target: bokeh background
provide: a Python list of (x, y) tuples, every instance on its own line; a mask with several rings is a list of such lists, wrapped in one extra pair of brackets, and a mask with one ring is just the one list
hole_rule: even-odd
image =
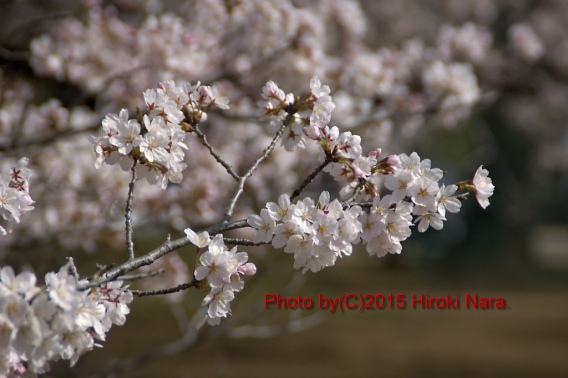
[[(226, 154), (235, 153), (245, 166), (267, 139), (253, 143), (257, 128), (239, 139), (223, 138), (224, 120), (246, 126), (256, 121), (242, 119), (254, 106), (265, 80), (274, 78), (285, 91), (300, 91), (316, 73), (363, 115), (333, 118), (341, 128), (343, 122), (367, 137), (380, 134), (386, 151), (417, 153), (448, 173), (448, 182), (469, 178), (481, 163), (488, 169), (496, 189), (485, 212), (470, 197), (459, 214), (450, 214), (443, 230), (416, 234), (403, 243), (403, 254), (378, 259), (356, 249), (353, 255), (316, 274), (294, 272), (291, 258), (280, 251), (247, 250), (262, 273), (250, 280), (234, 304), (234, 316), (218, 328), (207, 328), (196, 334), (185, 332), (203, 294), (189, 291), (180, 303), (171, 303), (158, 298), (135, 299), (126, 326), (113, 328), (103, 348), (86, 354), (72, 370), (66, 362), (55, 363), (49, 376), (200, 377), (378, 376), (393, 377), (439, 376), (444, 377), (568, 377), (568, 90), (568, 12), (563, 1), (409, 1), (293, 1), (280, 3), (239, 1), (50, 2), (2, 0), (0, 6), (1, 160), (31, 155), (32, 167), (38, 172), (35, 223), (27, 229), (25, 217), (10, 239), (0, 240), (2, 263), (35, 270), (39, 276), (62, 265), (65, 256), (73, 255), (86, 276), (93, 272), (94, 264), (120, 261), (122, 248), (121, 213), (127, 178), (112, 172), (95, 173), (93, 149), (80, 141), (95, 132), (106, 112), (142, 104), (139, 87), (169, 77), (181, 80), (215, 82), (233, 97), (235, 113), (211, 118), (222, 126), (211, 126), (211, 140), (218, 143)], [(204, 30), (212, 8), (230, 14), (246, 7), (260, 18), (222, 38), (224, 51), (213, 57), (223, 62), (207, 71), (192, 60), (192, 69), (156, 58), (142, 77), (101, 85), (88, 80), (105, 70), (104, 35), (94, 44), (97, 28), (75, 33), (79, 50), (65, 47), (64, 30), (78, 30), (65, 24), (71, 20), (86, 26), (93, 8), (103, 9), (107, 18), (116, 18), (133, 29), (117, 25), (112, 33), (133, 32), (147, 17), (169, 11), (189, 29)], [(420, 79), (421, 67), (413, 65), (413, 75), (397, 79), (410, 91), (401, 101), (426, 101), (429, 105), (410, 109), (394, 106), (391, 93), (371, 92), (360, 83), (378, 60), (386, 67), (384, 49), (401, 52), (406, 41), (417, 39), (443, 57), (441, 30), (446, 26), (459, 27), (469, 23), (481, 29), (454, 39), (453, 50), (443, 60), (468, 63), (480, 92), (474, 103), (462, 104), (464, 112), (450, 115)], [(211, 225), (226, 193), (219, 188), (228, 183), (222, 180), (193, 188), (186, 207), (179, 189), (140, 195), (137, 245), (149, 248), (160, 244), (167, 232), (179, 237), (182, 227)], [(262, 309), (264, 293), (318, 297), (352, 293), (461, 295), (461, 310), (394, 309), (338, 312)], [(279, 188), (293, 188), (296, 181), (281, 182), (287, 168), (273, 162), (252, 186), (240, 213), (261, 208), (264, 200), (276, 200)], [(257, 34), (284, 33), (279, 17), (301, 10), (340, 35), (293, 30), (284, 36), (295, 43), (274, 47), (275, 40), (253, 39)], [(64, 108), (77, 117), (64, 122), (30, 119), (24, 115), (52, 98), (61, 101), (51, 115)], [(506, 299), (509, 310), (467, 310), (463, 302), (466, 293)], [(183, 40), (189, 48), (175, 53), (182, 57), (215, 52), (215, 48)], [(305, 194), (316, 196), (319, 189), (338, 190), (334, 183), (322, 177)], [(119, 59), (152, 57), (135, 49), (115, 52)], [(259, 64), (262, 70), (236, 71), (225, 63), (234, 59), (244, 66)], [(289, 165), (300, 176), (314, 168), (291, 158)], [(32, 42), (44, 34), (52, 37), (52, 45), (34, 50)], [(189, 247), (179, 253), (190, 267), (195, 263), (194, 253)], [(185, 177), (207, 181), (205, 172), (195, 167)], [(61, 198), (55, 196), (54, 181), (67, 188)], [(157, 29), (174, 34), (171, 19)], [(285, 65), (309, 57), (312, 65)], [(321, 67), (325, 58), (334, 60), (334, 67)], [(276, 29), (254, 31), (270, 22)], [(366, 61), (361, 55), (384, 51)], [(379, 73), (367, 80), (383, 83)], [(69, 67), (57, 72), (62, 59)], [(348, 8), (346, 21), (337, 15)], [(363, 107), (361, 97), (374, 98)], [(271, 63), (272, 53), (284, 60)], [(419, 113), (419, 120), (404, 113)], [(244, 78), (234, 81), (235, 72)]]

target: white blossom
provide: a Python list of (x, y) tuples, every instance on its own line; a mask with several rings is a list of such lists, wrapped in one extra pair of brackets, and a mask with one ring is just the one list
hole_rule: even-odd
[(488, 177), (489, 171), (480, 166), (476, 172), (473, 179), (474, 191), (477, 200), (480, 205), (485, 209), (489, 204), (488, 198), (492, 196), (495, 188), (492, 182), (491, 178)]
[(199, 234), (195, 233), (191, 228), (186, 228), (184, 231), (190, 241), (195, 245), (200, 248), (201, 248), (205, 247), (209, 245), (211, 239), (207, 231), (200, 232)]
[(455, 213), (459, 211), (461, 207), (461, 202), (455, 197), (451, 197), (457, 190), (459, 188), (455, 185), (450, 185), (446, 187), (442, 185), (439, 190), (436, 196), (437, 210), (440, 215), (444, 217), (446, 210), (450, 212)]
[(256, 230), (253, 234), (253, 242), (257, 243), (260, 242), (270, 242), (273, 236), (275, 225), (276, 227), (275, 220), (271, 215), (266, 209), (262, 209), (259, 216), (254, 214), (250, 215), (247, 219), (247, 223)]

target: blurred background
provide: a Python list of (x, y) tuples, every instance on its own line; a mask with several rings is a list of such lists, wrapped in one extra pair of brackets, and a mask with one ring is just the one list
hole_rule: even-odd
[[(488, 170), (496, 188), (485, 211), (470, 197), (459, 214), (449, 214), (443, 230), (414, 235), (403, 243), (403, 254), (377, 259), (356, 248), (353, 255), (316, 274), (295, 272), (291, 257), (279, 251), (245, 248), (260, 273), (246, 282), (233, 305), (233, 316), (221, 325), (194, 333), (187, 330), (204, 294), (192, 291), (169, 302), (159, 298), (136, 298), (125, 326), (112, 328), (103, 348), (84, 355), (73, 369), (60, 360), (46, 376), (203, 377), (373, 376), (568, 377), (568, 61), (568, 12), (563, 1), (452, 0), (436, 1), (141, 1), (0, 1), (0, 158), (3, 167), (27, 155), (36, 174), (31, 191), (37, 209), (0, 242), (0, 263), (42, 274), (59, 268), (70, 254), (77, 260), (82, 276), (94, 273), (96, 263), (117, 263), (125, 258), (122, 210), (129, 177), (114, 167), (94, 168), (95, 155), (86, 135), (95, 135), (106, 113), (143, 106), (141, 92), (166, 78), (217, 85), (232, 101), (229, 113), (211, 115), (205, 130), (210, 139), (237, 169), (243, 169), (270, 140), (270, 128), (255, 120), (255, 104), (266, 81), (272, 79), (287, 92), (306, 93), (311, 75), (318, 74), (338, 105), (331, 124), (362, 134), (367, 151), (380, 146), (388, 153), (415, 152), (446, 172), (446, 184), (471, 178), (481, 163)], [(184, 182), (165, 191), (140, 185), (134, 211), (136, 244), (142, 253), (160, 244), (168, 232), (178, 238), (185, 227), (201, 229), (217, 222), (234, 185), (210, 159), (197, 141), (188, 143), (192, 152)], [(262, 298), (267, 292), (285, 295), (396, 294), (460, 295), (463, 304), (460, 310), (394, 309), (338, 312), (262, 309)], [(292, 191), (316, 165), (317, 151), (309, 148), (296, 157), (279, 150), (248, 186), (235, 220)], [(510, 309), (467, 310), (462, 300), (466, 294), (505, 298)], [(322, 176), (303, 194), (315, 197), (322, 188), (337, 193), (339, 186)], [(188, 247), (178, 252), (190, 271), (195, 264), (195, 252)], [(153, 287), (163, 287), (184, 270), (171, 261), (167, 278)], [(434, 62), (443, 62), (443, 72), (433, 72)]]

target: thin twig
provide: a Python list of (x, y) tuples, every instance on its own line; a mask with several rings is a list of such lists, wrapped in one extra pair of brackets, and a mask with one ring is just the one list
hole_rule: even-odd
[(241, 228), (246, 228), (251, 227), (248, 223), (246, 219), (230, 222), (222, 222), (214, 226), (208, 228), (202, 231), (207, 231), (210, 235), (214, 235), (223, 232)]
[(238, 186), (233, 196), (230, 200), (223, 219), (221, 223), (229, 221), (233, 213), (237, 201), (244, 189), (244, 185), (246, 181), (253, 173), (257, 168), (261, 162), (265, 160), (271, 153), (274, 149), (277, 142), (292, 121), (295, 113), (293, 105), (290, 105), (288, 109), (288, 114), (282, 125), (268, 147), (264, 151), (262, 155), (255, 161), (249, 169), (238, 181)]
[(293, 193), (290, 199), (291, 203), (297, 197), (298, 197), (308, 184), (329, 164), (334, 161), (335, 157), (335, 154), (330, 154), (326, 156), (326, 158), (323, 163), (314, 170), (302, 183)]
[[(102, 276), (104, 275), (114, 267), (116, 265), (112, 264), (106, 265), (97, 263), (96, 265), (97, 271), (93, 276), (92, 279), (97, 279)], [(104, 281), (107, 282), (109, 281)]]
[(125, 212), (126, 239), (126, 243), (128, 251), (129, 260), (135, 259), (134, 247), (134, 243), (132, 238), (133, 234), (132, 219), (132, 205), (134, 193), (135, 183), (137, 177), (136, 173), (137, 161), (135, 159), (131, 169), (132, 173), (132, 178), (129, 187), (127, 202)]
[(124, 281), (134, 281), (147, 278), (153, 277), (163, 273), (166, 271), (164, 268), (157, 269), (159, 270), (154, 271), (137, 274), (126, 275), (118, 277), (119, 280)]
[(192, 125), (192, 129), (198, 137), (202, 140), (202, 144), (209, 150), (210, 154), (214, 157), (217, 162), (223, 166), (226, 170), (237, 182), (240, 180), (240, 176), (234, 171), (233, 167), (223, 160), (222, 158), (216, 151), (208, 142), (206, 136), (199, 129), (197, 125), (193, 126)]
[(73, 257), (68, 257), (65, 259), (67, 259), (69, 264), (69, 268), (68, 268), (71, 275), (77, 280), (79, 280), (79, 274), (75, 265)]
[(120, 276), (144, 266), (152, 264), (155, 261), (163, 256), (191, 243), (185, 236), (172, 242), (167, 242), (143, 256), (129, 260), (107, 271), (101, 278), (95, 277), (89, 282), (85, 283), (81, 283), (77, 285), (77, 290), (85, 290), (92, 287), (96, 287), (116, 279)]
[(181, 284), (175, 287), (163, 289), (147, 291), (131, 290), (132, 294), (140, 297), (145, 296), (151, 296), (162, 295), (179, 292), (179, 291), (186, 290), (192, 287), (197, 287), (199, 281), (195, 280), (195, 279), (188, 283)]
[[(108, 282), (112, 281), (125, 274), (133, 271), (143, 266), (149, 265), (163, 256), (192, 243), (187, 237), (182, 237), (172, 241), (168, 241), (144, 255), (125, 262), (115, 267), (105, 267), (104, 272), (99, 272), (87, 282), (82, 282), (77, 285), (77, 290), (85, 290), (92, 287), (96, 287)], [(212, 226), (205, 230), (211, 235), (215, 235), (226, 231), (246, 227), (250, 227), (245, 219), (233, 222), (222, 222), (216, 225)]]
[(233, 245), (254, 246), (258, 246), (263, 245), (270, 244), (270, 242), (254, 242), (250, 240), (246, 239), (228, 238), (223, 238), (224, 243), (227, 244)]

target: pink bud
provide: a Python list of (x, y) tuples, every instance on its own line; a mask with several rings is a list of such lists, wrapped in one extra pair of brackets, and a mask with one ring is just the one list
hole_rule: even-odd
[(386, 158), (387, 164), (393, 167), (399, 167), (401, 164), (398, 155), (388, 155)]
[(337, 126), (333, 126), (330, 130), (329, 128), (329, 134), (327, 139), (330, 141), (334, 141), (338, 138), (339, 134), (339, 130)]
[(211, 88), (208, 86), (201, 86), (199, 89), (199, 95), (203, 98), (211, 97)]
[(382, 150), (381, 148), (377, 148), (377, 149), (370, 151), (368, 156), (371, 157), (377, 157), (381, 155)]
[(256, 267), (254, 263), (249, 262), (243, 265), (242, 265), (238, 268), (238, 272), (242, 275), (254, 275), (256, 272)]
[(304, 127), (303, 130), (304, 134), (313, 140), (319, 140), (320, 138), (320, 130), (317, 126), (311, 125)]

